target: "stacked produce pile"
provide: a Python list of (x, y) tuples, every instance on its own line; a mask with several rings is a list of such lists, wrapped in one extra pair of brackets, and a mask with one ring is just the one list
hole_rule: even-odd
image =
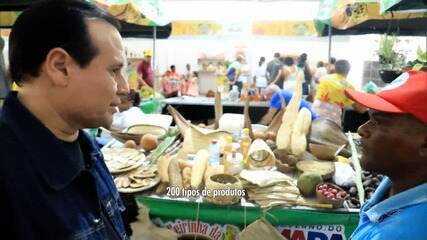
[[(366, 199), (370, 199), (372, 195), (380, 183), (383, 178), (383, 175), (369, 172), (370, 171), (363, 171), (362, 174), (363, 185), (366, 198)], [(342, 187), (349, 193), (350, 197), (346, 199), (345, 204), (350, 208), (359, 208), (362, 206), (361, 205), (358, 198), (358, 191), (356, 187), (354, 186), (350, 186), (352, 187)]]
[[(168, 131), (164, 128), (171, 124), (172, 118), (169, 116), (155, 114), (152, 118), (158, 120), (158, 125), (148, 124), (139, 124), (131, 126), (122, 132), (116, 131), (109, 131), (114, 138), (123, 144), (115, 144), (115, 148), (108, 145), (101, 150), (107, 167), (113, 176), (118, 192), (129, 193), (139, 192), (153, 187), (159, 183), (160, 179), (157, 174), (157, 167), (151, 163), (156, 159), (174, 142), (175, 137), (165, 137)], [(176, 146), (179, 145), (179, 140)]]
[[(288, 105), (282, 100), (282, 108), (273, 119), (272, 123), (264, 130), (252, 131), (252, 125), (249, 118), (248, 102), (244, 107), (244, 129), (237, 139), (239, 147), (231, 152), (231, 148), (227, 147), (232, 134), (228, 131), (216, 129), (221, 119), (222, 109), (216, 105), (215, 110), (216, 116), (214, 125), (207, 127), (201, 127), (193, 125), (182, 117), (176, 110), (169, 106), (168, 110), (173, 117), (183, 137), (182, 148), (160, 157), (157, 166), (162, 184), (155, 190), (159, 194), (166, 194), (171, 197), (167, 190), (173, 188), (173, 197), (199, 197), (204, 189), (229, 188), (240, 190), (240, 182), (246, 191), (246, 198), (258, 204), (262, 207), (268, 207), (280, 205), (287, 206), (303, 205), (324, 208), (341, 208), (345, 199), (347, 208), (358, 207), (355, 198), (358, 194), (354, 187), (358, 182), (359, 190), (362, 183), (357, 175), (359, 171), (358, 159), (349, 159), (355, 150), (350, 148), (347, 137), (339, 126), (329, 120), (320, 118), (312, 121), (311, 112), (305, 108), (299, 109), (302, 97), (302, 87), (303, 77), (300, 71), (294, 93)], [(233, 203), (237, 202), (238, 198), (223, 199), (217, 196), (220, 200), (215, 202), (215, 196), (209, 195), (204, 195), (205, 199), (210, 202), (220, 204)], [(382, 176), (376, 178), (369, 187), (365, 187), (368, 198), (378, 184)], [(210, 149), (213, 143), (221, 145), (220, 156), (216, 156)], [(232, 156), (231, 162), (228, 162), (228, 156)], [(220, 101), (221, 97), (216, 96), (216, 101)], [(364, 197), (360, 194), (359, 198), (363, 201)], [(235, 133), (232, 140), (236, 141)], [(310, 200), (317, 199), (316, 203)], [(190, 160), (194, 154), (194, 160)], [(367, 181), (363, 185), (369, 185)]]
[(303, 203), (304, 201), (301, 197), (300, 191), (296, 185), (294, 179), (282, 173), (275, 171), (270, 171), (260, 170), (256, 171), (244, 170), (240, 173), (240, 176), (243, 180), (243, 186), (247, 191), (248, 200), (251, 200), (257, 203), (262, 208), (266, 208), (279, 205), (288, 206), (294, 206)]

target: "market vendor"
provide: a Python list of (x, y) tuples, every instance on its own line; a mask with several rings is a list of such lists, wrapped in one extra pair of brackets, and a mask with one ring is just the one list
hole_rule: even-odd
[[(260, 124), (267, 125), (270, 123), (276, 114), (280, 110), (282, 106), (281, 97), (282, 96), (285, 101), (287, 105), (291, 99), (293, 95), (291, 91), (284, 90), (280, 90), (280, 89), (277, 85), (273, 84), (272, 84), (262, 91), (262, 100), (266, 100), (270, 99), (270, 106), (267, 112), (262, 118), (260, 122)], [(300, 109), (304, 107), (310, 110), (312, 114), (312, 118), (313, 120), (317, 118), (317, 114), (313, 111), (312, 111), (310, 103), (304, 100), (301, 100)]]
[(352, 240), (408, 239), (415, 240), (426, 239), (427, 231), (425, 224), (427, 217), (427, 106), (427, 72), (411, 71), (403, 74), (375, 95), (350, 90), (346, 90), (346, 94), (353, 100), (370, 109), (370, 120), (359, 128), (358, 132), (361, 137), (362, 158), (361, 165), (363, 169), (386, 175), (373, 195), (361, 208), (359, 225), (351, 237)]
[(328, 119), (334, 122), (340, 126), (342, 126), (342, 113), (344, 107), (349, 107), (353, 108), (356, 112), (362, 113), (367, 110), (361, 106), (357, 103), (355, 103), (345, 95), (344, 90), (349, 89), (355, 89), (346, 79), (348, 74), (350, 70), (350, 63), (346, 60), (338, 60), (335, 64), (335, 73), (326, 75), (320, 79), (320, 83), (318, 85), (314, 103), (312, 107), (319, 117), (323, 117)]
[(128, 239), (121, 216), (124, 208), (112, 178), (105, 164), (100, 150), (81, 128), (110, 127), (113, 113), (120, 102), (120, 96), (127, 94), (129, 90), (122, 69), (126, 61), (124, 48), (119, 31), (119, 23), (110, 14), (85, 1), (69, 0), (67, 1), (39, 1), (23, 11), (18, 17), (11, 30), (9, 41), (9, 64), (11, 79), (20, 85), (20, 92), (10, 92), (5, 100), (0, 119), (0, 189), (1, 193), (0, 208), (2, 219), (2, 237), (9, 239)]
[(154, 74), (151, 63), (152, 51), (150, 50), (145, 50), (143, 53), (144, 57), (138, 65), (137, 67), (138, 81), (138, 89), (139, 89), (144, 86), (148, 86), (153, 89), (154, 83)]
[(121, 102), (118, 107), (119, 111), (113, 114), (113, 118), (112, 127), (122, 130), (128, 127), (137, 123), (141, 116), (145, 115), (139, 107), (139, 105), (141, 100), (138, 92), (131, 89), (128, 95), (121, 96)]

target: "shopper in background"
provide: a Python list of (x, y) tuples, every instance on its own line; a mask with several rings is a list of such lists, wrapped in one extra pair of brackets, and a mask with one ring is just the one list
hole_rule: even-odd
[(272, 61), (268, 62), (266, 69), (266, 74), (267, 84), (270, 85), (276, 78), (283, 66), (283, 62), (280, 58), (280, 53), (276, 52), (274, 55), (274, 59)]
[(310, 91), (312, 87), (311, 85), (312, 81), (312, 73), (310, 68), (307, 62), (307, 55), (305, 52), (298, 57), (297, 67), (298, 69), (303, 71), (304, 75), (303, 90), (303, 95), (308, 96), (310, 95)]
[(242, 87), (242, 85), (239, 86), (239, 80), (238, 82), (239, 76), (240, 78), (242, 64), (244, 63), (244, 57), (240, 55), (238, 56), (237, 56), (235, 61), (231, 63), (227, 70), (226, 77), (228, 78), (230, 86), (230, 89), (232, 89), (233, 85), (234, 85), (238, 86), (239, 92)]
[(427, 231), (425, 224), (427, 217), (427, 94), (427, 72), (410, 71), (403, 74), (377, 94), (364, 93), (351, 90), (346, 90), (347, 95), (353, 100), (370, 109), (370, 120), (358, 128), (358, 132), (361, 137), (362, 157), (360, 161), (363, 169), (377, 173), (386, 175), (370, 199), (365, 202), (360, 211), (360, 218), (359, 225), (351, 236), (351, 240), (396, 240), (404, 239), (419, 240), (426, 239)]
[(336, 62), (335, 69), (336, 73), (326, 75), (320, 79), (320, 82), (317, 88), (317, 91), (314, 103), (313, 104), (313, 110), (317, 113), (319, 117), (323, 117), (333, 121), (342, 127), (342, 112), (344, 107), (352, 107), (358, 112), (364, 112), (365, 108), (354, 102), (346, 96), (344, 90), (349, 89), (354, 89), (354, 87), (348, 82), (346, 78), (350, 70), (350, 63), (346, 60), (339, 60)]
[(9, 58), (11, 78), (21, 87), (20, 92), (10, 92), (6, 98), (0, 118), (0, 190), (2, 194), (0, 200), (0, 211), (4, 220), (2, 224), (2, 234), (10, 239), (128, 239), (123, 224), (121, 214), (124, 208), (111, 176), (103, 160), (102, 154), (91, 138), (81, 128), (111, 127), (112, 116), (120, 102), (120, 97), (129, 93), (128, 85), (122, 73), (126, 60), (124, 48), (117, 21), (108, 13), (85, 1), (64, 0), (62, 1), (41, 1), (29, 7), (20, 14), (12, 28), (9, 40)]
[(175, 65), (171, 65), (170, 68), (170, 70), (166, 76), (168, 78), (171, 80), (180, 80), (181, 76), (180, 75), (176, 70), (176, 69)]
[(167, 98), (174, 97), (178, 96), (181, 90), (181, 87), (180, 76), (176, 71), (175, 65), (171, 65), (169, 69), (164, 73), (162, 77), (162, 81), (160, 85), (160, 92), (163, 96)]
[(186, 71), (183, 75), (182, 73), (182, 80), (185, 81), (189, 79), (191, 76), (192, 78), (193, 73), (191, 69), (191, 65), (187, 63), (186, 66)]
[(328, 74), (332, 74), (336, 72), (335, 68), (336, 60), (334, 57), (331, 57), (328, 62), (327, 67), (327, 72)]
[[(280, 90), (280, 88), (276, 85), (269, 85), (263, 92), (262, 90), (262, 95), (264, 100), (269, 100), (270, 102), (270, 106), (267, 112), (262, 118), (260, 122), (260, 124), (267, 125), (270, 123), (278, 111), (280, 111), (282, 107), (282, 103), (281, 98), (282, 96), (284, 100), (287, 105), (291, 99), (293, 94), (291, 91), (285, 90)], [(300, 106), (300, 108), (304, 107), (308, 109), (312, 112), (312, 119), (316, 119), (317, 118), (317, 114), (316, 113), (312, 111), (310, 103), (304, 100), (302, 100)]]
[(284, 65), (277, 76), (273, 83), (274, 84), (278, 85), (281, 89), (289, 91), (294, 91), (297, 78), (298, 70), (297, 66), (295, 65), (295, 61), (292, 57), (288, 56), (283, 58)]
[(260, 89), (267, 87), (266, 71), (265, 62), (265, 57), (261, 57), (256, 68), (255, 69), (253, 73), (253, 83), (255, 86), (256, 87)]
[(117, 129), (122, 130), (132, 125), (137, 124), (140, 117), (144, 114), (139, 107), (141, 101), (139, 93), (131, 89), (128, 95), (121, 96), (121, 102), (118, 106), (119, 111), (113, 114), (113, 118), (112, 127)]
[(144, 57), (139, 64), (137, 68), (138, 80), (138, 89), (139, 89), (143, 86), (148, 86), (152, 88), (153, 88), (154, 84), (154, 74), (151, 63), (152, 51), (150, 50), (146, 50), (143, 52), (144, 56)]
[(316, 66), (317, 67), (315, 72), (313, 76), (313, 78), (316, 84), (318, 84), (321, 77), (325, 76), (327, 74), (327, 70), (323, 61), (319, 61)]

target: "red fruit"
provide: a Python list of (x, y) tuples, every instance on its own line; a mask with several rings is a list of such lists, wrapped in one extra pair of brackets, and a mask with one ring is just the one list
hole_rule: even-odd
[(334, 198), (335, 198), (335, 195), (331, 193), (330, 192), (327, 196), (327, 198), (331, 198), (329, 199)]
[(335, 194), (339, 191), (337, 189), (332, 189), (330, 192)]

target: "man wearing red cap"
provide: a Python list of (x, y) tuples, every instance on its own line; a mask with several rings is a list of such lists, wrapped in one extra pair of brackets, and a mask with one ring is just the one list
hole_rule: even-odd
[(347, 96), (370, 109), (370, 120), (359, 128), (358, 132), (361, 137), (362, 156), (361, 164), (364, 169), (386, 175), (374, 194), (363, 206), (360, 213), (360, 224), (351, 237), (352, 240), (368, 239), (372, 240), (387, 239), (409, 239), (413, 240), (426, 239), (427, 231), (425, 224), (427, 217), (427, 72), (410, 71), (403, 74), (375, 95), (362, 93), (352, 90), (346, 90)]

